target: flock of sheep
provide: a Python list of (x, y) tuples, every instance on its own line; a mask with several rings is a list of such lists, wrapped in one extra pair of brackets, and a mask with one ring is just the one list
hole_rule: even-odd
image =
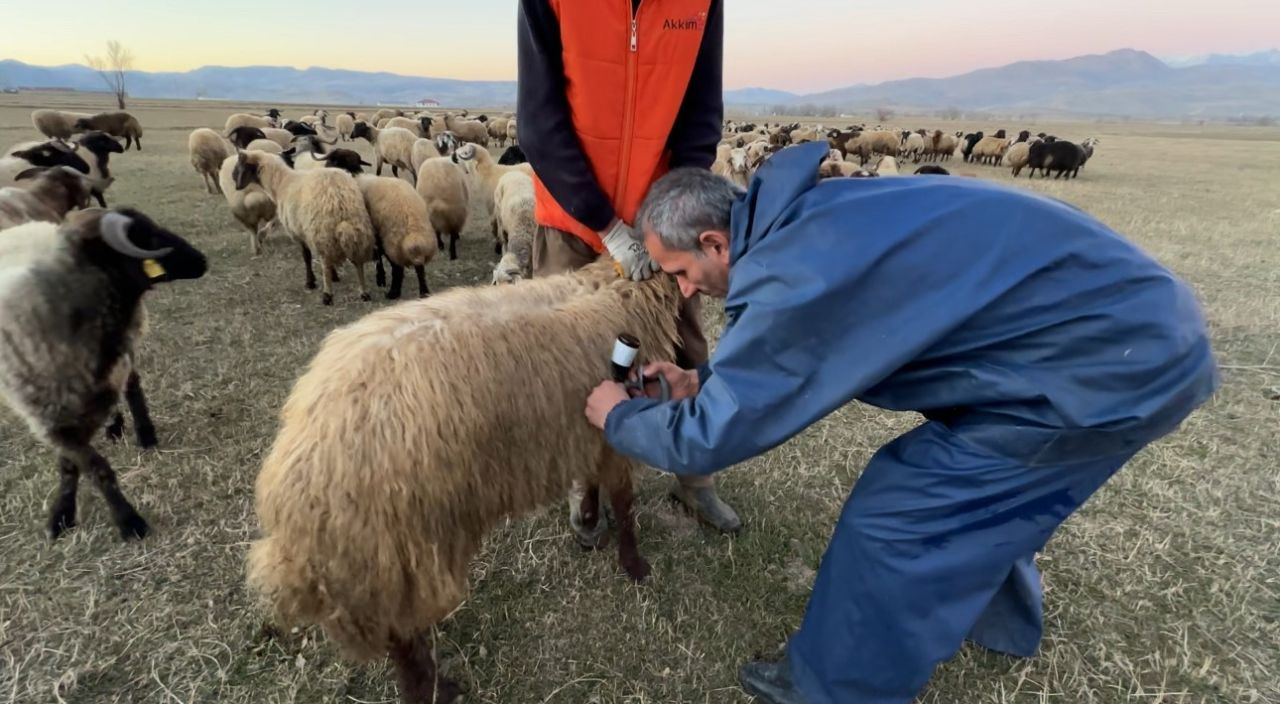
[[(256, 481), (256, 511), (262, 535), (249, 549), (248, 580), (284, 623), (320, 625), (339, 650), (356, 660), (390, 657), (404, 702), (450, 702), (460, 691), (436, 672), (428, 634), (466, 598), (468, 567), (490, 531), (504, 521), (561, 500), (575, 481), (604, 492), (619, 532), (618, 561), (630, 578), (642, 580), (651, 572), (636, 540), (630, 461), (612, 451), (581, 418), (582, 400), (609, 371), (609, 351), (623, 331), (637, 337), (645, 361), (672, 360), (680, 292), (670, 276), (637, 283), (618, 276), (608, 258), (577, 272), (530, 281), (534, 197), (531, 171), (516, 143), (515, 118), (379, 111), (371, 115), (317, 111), (290, 121), (273, 109), (261, 115), (235, 114), (220, 129), (198, 128), (188, 138), (191, 163), (210, 195), (221, 194), (258, 254), (264, 233), (277, 229), (300, 246), (309, 290), (320, 270), (325, 305), (342, 266), (352, 264), (363, 300), (372, 298), (363, 265), (375, 261), (377, 286), (385, 285), (384, 258), (392, 270), (387, 298), (398, 299), (407, 268), (416, 273), (420, 299), (381, 309), (329, 335), (281, 409), (280, 429)], [(58, 455), (59, 489), (47, 522), (53, 538), (75, 525), (78, 478), (88, 475), (106, 498), (119, 531), (126, 538), (144, 538), (149, 525), (125, 498), (107, 461), (91, 444), (100, 430), (116, 440), (124, 433), (120, 403), (128, 405), (141, 447), (157, 444), (132, 353), (146, 325), (142, 298), (155, 284), (204, 276), (206, 260), (192, 245), (133, 209), (106, 209), (110, 155), (141, 141), (139, 122), (123, 113), (86, 116), (38, 110), (32, 121), (48, 140), (14, 145), (0, 160), (0, 395)], [(1078, 171), (1052, 137), (970, 135), (729, 123), (714, 169), (740, 183), (780, 146), (827, 139), (833, 152), (820, 169), (825, 177), (897, 174), (899, 160), (945, 160), (958, 153), (968, 162)], [(425, 268), (448, 238), (451, 259), (474, 200), (486, 202), (499, 259), (490, 283), (514, 285), (461, 287), (429, 297)], [(373, 145), (373, 165), (342, 144), (360, 139)], [(487, 147), (512, 145), (495, 161)], [(916, 173), (947, 173), (926, 165)]]
[[(1044, 133), (1033, 136), (1027, 129), (1010, 138), (1003, 128), (992, 135), (924, 129), (895, 131), (879, 127), (868, 129), (864, 124), (843, 129), (791, 124), (762, 124), (728, 122), (718, 147), (713, 171), (744, 187), (762, 163), (774, 152), (792, 144), (827, 141), (832, 151), (820, 167), (820, 177), (870, 177), (899, 175), (902, 163), (943, 162), (959, 155), (967, 163), (1010, 167), (1015, 178), (1025, 168), (1029, 168), (1029, 176), (1040, 170), (1045, 178), (1052, 170), (1057, 178), (1074, 178), (1093, 154), (1098, 140), (1090, 137), (1078, 145)], [(949, 171), (935, 163), (927, 163), (915, 170), (915, 174), (949, 175)]]

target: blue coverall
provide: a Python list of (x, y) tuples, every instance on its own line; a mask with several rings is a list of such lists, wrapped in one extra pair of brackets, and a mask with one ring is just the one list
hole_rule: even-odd
[(817, 180), (817, 166), (828, 150), (818, 143), (784, 150), (766, 163), (732, 211), (727, 325), (694, 398), (668, 403), (636, 398), (615, 407), (606, 420), (607, 441), (621, 453), (676, 474), (709, 474), (767, 451), (853, 399), (886, 409), (919, 411), (926, 422), (877, 451), (851, 492), (821, 565), (803, 623), (788, 645), (795, 684), (811, 704), (897, 704), (910, 701), (966, 638), (997, 651), (1023, 656), (1035, 654), (1042, 632), (1042, 592), (1033, 558), (1062, 522), (1142, 447), (1173, 430), (1217, 388), (1218, 377), (1201, 312), (1190, 289), (1141, 250), (1083, 212), (1057, 201), (975, 180), (943, 176)]

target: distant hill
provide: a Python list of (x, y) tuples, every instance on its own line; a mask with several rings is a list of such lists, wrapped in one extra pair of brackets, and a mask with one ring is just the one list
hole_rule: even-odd
[[(940, 79), (919, 78), (853, 86), (805, 95), (758, 87), (725, 91), (725, 102), (737, 106), (812, 105), (833, 107), (845, 112), (865, 112), (880, 107), (906, 112), (928, 112), (952, 108), (970, 112), (1072, 116), (1190, 117), (1217, 118), (1280, 115), (1280, 49), (1242, 56), (1213, 55), (1180, 61), (1189, 63), (1173, 66), (1143, 51), (1124, 49), (1103, 54), (1048, 61), (1024, 61)], [(268, 66), (226, 67), (209, 66), (182, 73), (129, 72), (129, 94), (143, 98), (208, 98), (246, 101), (351, 104), (412, 104), (427, 98), (446, 106), (514, 106), (516, 87), (515, 81), (471, 81), (318, 68), (300, 69)], [(7, 59), (0, 62), (0, 87), (53, 87), (80, 90), (101, 90), (97, 74), (81, 64), (42, 68)]]

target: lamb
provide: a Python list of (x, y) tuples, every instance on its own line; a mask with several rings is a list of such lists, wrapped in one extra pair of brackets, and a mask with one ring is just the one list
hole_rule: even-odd
[(339, 113), (336, 118), (336, 124), (340, 137), (344, 141), (350, 141), (350, 136), (355, 124), (355, 113), (351, 112)]
[(448, 235), (450, 239), (449, 248), (450, 260), (457, 260), (457, 241), (467, 221), (470, 197), (464, 173), (453, 157), (438, 157), (424, 161), (418, 171), (416, 189), (427, 206), (430, 223), (436, 234), (438, 247), (443, 248), (442, 235)]
[(91, 187), (84, 175), (70, 167), (60, 166), (56, 167), (33, 167), (19, 175), (15, 186), (0, 188), (0, 230), (31, 222), (43, 222), (60, 223), (73, 208), (87, 208)]
[(460, 140), (483, 146), (487, 146), (489, 138), (489, 133), (485, 123), (475, 120), (467, 120), (459, 119), (450, 114), (445, 114), (443, 120), (445, 129), (455, 134)]
[(296, 172), (290, 169), (279, 156), (255, 151), (243, 151), (238, 154), (233, 176), (237, 190), (242, 190), (253, 184), (259, 184), (277, 205), (277, 216), (287, 232), (301, 245), (306, 269), (306, 288), (315, 289), (315, 280), (311, 265), (312, 250), (319, 257), (324, 274), (322, 304), (332, 306), (332, 285), (336, 268), (345, 260), (354, 265), (363, 302), (371, 300), (363, 266), (372, 258), (375, 245), (372, 226), (361, 192), (350, 175), (336, 169), (319, 169)]
[(385, 255), (391, 266), (391, 283), (385, 298), (392, 300), (400, 298), (406, 268), (412, 267), (417, 277), (420, 297), (426, 297), (429, 293), (425, 275), (425, 266), (437, 252), (438, 244), (431, 226), (426, 204), (413, 186), (397, 178), (364, 175), (356, 178), (372, 223), (377, 250), (375, 257), (380, 285), (383, 279), (381, 258)]
[(121, 144), (104, 132), (98, 131), (89, 131), (77, 138), (76, 143), (85, 150), (87, 158), (86, 162), (89, 167), (88, 181), (91, 189), (91, 194), (101, 207), (106, 207), (105, 191), (115, 180), (109, 169), (109, 158), (111, 153), (123, 153), (125, 149)]
[[(135, 419), (135, 430), (142, 447), (155, 447), (156, 441), (138, 374), (132, 364), (132, 352), (144, 329), (143, 297), (157, 282), (201, 278), (207, 269), (205, 257), (183, 239), (164, 229), (139, 212), (129, 209), (104, 211), (94, 209), (77, 214), (62, 225), (37, 221), (9, 229), (0, 240), (0, 397), (24, 419), (37, 439), (57, 450), (60, 484), (46, 525), (54, 540), (76, 525), (77, 486), (81, 473), (91, 477), (106, 501), (120, 534), (126, 539), (146, 537), (150, 527), (119, 489), (116, 476), (108, 461), (90, 445), (123, 395)], [(109, 432), (122, 430), (123, 418), (117, 417)]]
[(747, 152), (745, 148), (734, 148), (729, 151), (728, 159), (723, 161), (719, 159), (711, 165), (711, 171), (737, 185), (744, 188), (749, 184), (751, 176), (747, 163)]
[(0, 187), (14, 185), (19, 175), (33, 167), (68, 166), (88, 176), (90, 169), (88, 163), (77, 153), (79, 145), (69, 146), (56, 140), (32, 145), (17, 145), (22, 148), (11, 148), (7, 154), (0, 158)]
[(409, 174), (409, 178), (416, 183), (416, 173), (413, 168), (412, 156), (414, 143), (418, 137), (412, 132), (403, 128), (392, 128), (379, 129), (366, 123), (357, 123), (352, 133), (352, 139), (365, 138), (375, 148), (375, 173), (379, 176), (384, 162), (391, 166), (392, 174), (398, 177), (402, 168)]
[(875, 153), (896, 157), (899, 153), (900, 138), (894, 132), (882, 130), (863, 131), (846, 142), (846, 154), (856, 154), (862, 165), (866, 164)]
[(141, 143), (142, 129), (138, 120), (129, 113), (121, 111), (100, 113), (92, 116), (79, 119), (74, 123), (75, 131), (100, 131), (115, 137), (125, 138), (125, 150), (136, 144), (137, 150), (141, 151)]
[(68, 141), (76, 131), (75, 125), (78, 120), (91, 117), (88, 113), (68, 112), (56, 110), (43, 109), (34, 111), (31, 116), (32, 123), (36, 130), (49, 139), (55, 139), (63, 141)]
[(509, 119), (499, 117), (491, 120), (487, 123), (487, 127), (490, 137), (495, 141), (498, 146), (504, 146), (507, 140)]
[(208, 193), (213, 194), (222, 192), (218, 176), (222, 164), (233, 152), (233, 147), (217, 132), (208, 128), (198, 128), (191, 133), (188, 140), (188, 146), (192, 167), (202, 176)]
[(501, 178), (495, 191), (494, 232), (496, 241), (495, 252), (502, 255), (493, 273), (493, 283), (513, 283), (518, 280), (532, 277), (532, 247), (537, 225), (534, 219), (534, 188), (532, 179), (529, 175), (519, 172), (510, 172)]
[(219, 189), (223, 194), (235, 219), (249, 231), (251, 255), (256, 257), (262, 253), (262, 241), (267, 231), (274, 224), (277, 212), (276, 204), (259, 184), (251, 184), (243, 189), (237, 189), (234, 176), (234, 171), (239, 158), (234, 153), (224, 159), (220, 167), (218, 179)]
[(434, 140), (423, 138), (417, 138), (414, 143), (411, 152), (411, 166), (416, 174), (422, 163), (428, 159), (442, 156)]
[[(609, 373), (608, 357), (620, 332), (634, 335), (648, 361), (672, 360), (679, 295), (672, 277), (661, 275), (640, 283), (620, 280), (607, 259), (572, 273), (505, 286), (455, 289), (435, 297), (380, 310), (330, 334), (283, 406), (280, 430), (255, 483), (255, 508), (263, 537), (250, 546), (246, 579), (283, 624), (318, 624), (347, 657), (362, 661), (389, 655), (396, 667), (403, 702), (453, 702), (460, 690), (453, 683), (437, 678), (428, 632), (464, 600), (470, 564), (490, 530), (510, 519), (561, 501), (574, 481), (602, 485), (609, 493), (619, 528), (619, 561), (631, 579), (644, 579), (651, 569), (638, 550), (632, 509), (631, 462), (610, 450), (601, 433), (581, 420), (582, 398)], [(530, 398), (516, 407), (504, 401), (516, 387)]]
[(279, 110), (272, 109), (267, 116), (261, 116), (244, 113), (237, 113), (228, 117), (223, 130), (224, 134), (228, 134), (237, 127), (255, 127), (260, 129), (273, 128), (279, 126)]
[(507, 166), (496, 164), (487, 148), (471, 143), (460, 145), (454, 154), (459, 163), (465, 162), (473, 168), (473, 177), (476, 187), (474, 191), (492, 208), (494, 195), (498, 182), (504, 175), (513, 171), (519, 171), (532, 176), (533, 172), (531, 165), (527, 163)]

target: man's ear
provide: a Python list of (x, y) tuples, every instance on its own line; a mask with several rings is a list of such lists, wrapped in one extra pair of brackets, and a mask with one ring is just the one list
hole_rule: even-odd
[(701, 247), (705, 253), (716, 256), (727, 256), (729, 246), (729, 242), (727, 233), (721, 231), (711, 230), (700, 232), (699, 241)]

